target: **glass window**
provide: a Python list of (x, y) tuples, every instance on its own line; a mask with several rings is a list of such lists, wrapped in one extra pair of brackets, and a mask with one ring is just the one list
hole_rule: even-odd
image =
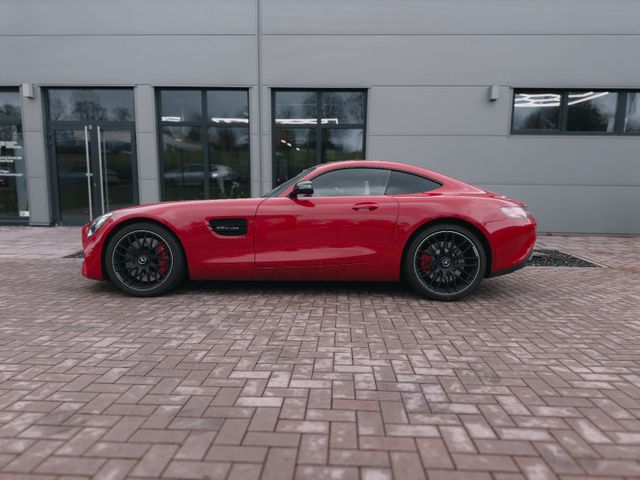
[(166, 126), (162, 128), (162, 151), (164, 162), (164, 200), (173, 200), (204, 199), (204, 177), (202, 135), (200, 127), (186, 126)]
[(316, 130), (309, 128), (286, 129), (280, 128), (275, 130), (275, 160), (276, 184), (279, 184), (295, 176), (300, 172), (316, 164)]
[(390, 171), (385, 169), (363, 168), (348, 168), (344, 169), (334, 170), (321, 175), (313, 179), (314, 197), (365, 196), (384, 195), (386, 189)]
[(335, 91), (327, 91), (321, 93), (321, 124), (334, 125), (353, 124), (358, 125), (364, 123), (365, 109), (364, 93), (360, 91), (351, 92)]
[(210, 198), (227, 198), (250, 197), (250, 166), (249, 143), (249, 133), (247, 128), (229, 127), (209, 127), (208, 132)]
[(594, 132), (614, 132), (617, 102), (618, 95), (616, 92), (602, 91), (591, 91), (587, 92), (568, 92), (567, 97), (567, 131)]
[(25, 217), (29, 216), (27, 193), (21, 117), (21, 103), (20, 94), (17, 88), (9, 90), (0, 90), (0, 217)]
[(624, 133), (640, 133), (640, 93), (636, 92), (631, 92), (627, 94), (625, 115), (624, 120)]
[(278, 185), (293, 177), (309, 166), (330, 161), (364, 159), (364, 145), (365, 113), (366, 105), (366, 92), (362, 90), (311, 90), (307, 91), (295, 90), (284, 91), (278, 90), (274, 92), (274, 112), (273, 125), (274, 147), (274, 183)]
[(389, 195), (398, 194), (406, 194), (427, 192), (442, 186), (438, 183), (429, 179), (416, 175), (392, 170), (387, 189), (385, 193)]
[(264, 198), (271, 197), (277, 197), (281, 193), (292, 185), (296, 183), (304, 177), (313, 171), (316, 167), (314, 166), (302, 171), (296, 176), (291, 178), (263, 196)]
[(324, 129), (322, 133), (322, 162), (328, 162), (346, 160), (359, 159), (363, 158), (363, 129)]
[(202, 118), (201, 109), (202, 111), (202, 97), (200, 91), (188, 90), (163, 90), (160, 94), (161, 122), (199, 122)]
[(514, 96), (513, 125), (513, 130), (557, 130), (560, 125), (561, 93), (557, 92), (521, 91), (517, 91)]
[(0, 120), (9, 121), (21, 121), (21, 106), (19, 93), (16, 91), (0, 91)]
[(164, 180), (163, 199), (168, 200), (248, 197), (251, 189), (250, 174), (248, 90), (176, 90), (172, 89), (159, 92), (162, 153)]
[(134, 98), (132, 89), (48, 89), (49, 106), (49, 116), (51, 121), (134, 121)]
[(275, 123), (279, 125), (314, 125), (318, 123), (317, 91), (277, 91), (275, 94)]
[(214, 123), (223, 124), (249, 124), (248, 91), (240, 91), (216, 90), (207, 92), (207, 100), (208, 120)]

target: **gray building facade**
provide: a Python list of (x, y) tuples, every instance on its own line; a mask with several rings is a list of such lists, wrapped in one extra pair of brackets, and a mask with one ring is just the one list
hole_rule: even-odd
[(526, 202), (544, 232), (573, 233), (640, 234), (640, 3), (635, 0), (319, 0), (114, 0), (2, 0), (0, 6), (0, 150), (0, 222), (37, 225), (74, 224), (111, 207), (170, 199), (260, 195), (309, 164), (351, 157), (397, 161), (424, 166)]

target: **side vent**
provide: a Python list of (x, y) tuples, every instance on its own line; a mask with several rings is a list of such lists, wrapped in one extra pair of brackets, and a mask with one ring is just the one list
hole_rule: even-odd
[(247, 219), (222, 218), (224, 219), (211, 219), (209, 222), (212, 231), (217, 234), (223, 236), (243, 236), (247, 234)]

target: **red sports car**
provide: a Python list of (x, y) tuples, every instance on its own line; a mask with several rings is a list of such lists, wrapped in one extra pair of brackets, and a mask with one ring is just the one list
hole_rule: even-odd
[(521, 203), (419, 167), (381, 161), (347, 161), (317, 165), (300, 173), (261, 198), (170, 202), (127, 208), (102, 215), (83, 227), (82, 236), (85, 258), (81, 272), (91, 279), (108, 280), (127, 293), (140, 296), (158, 295), (173, 289), (186, 277), (195, 280), (296, 280), (406, 281), (421, 294), (435, 300), (454, 300), (464, 297), (476, 289), (483, 278), (509, 273), (523, 266), (531, 254), (536, 236), (536, 221)]

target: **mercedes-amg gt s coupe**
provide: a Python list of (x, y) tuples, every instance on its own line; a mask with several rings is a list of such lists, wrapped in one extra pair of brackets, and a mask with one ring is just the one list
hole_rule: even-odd
[(83, 227), (82, 234), (84, 256), (82, 274), (94, 280), (109, 280), (124, 292), (139, 296), (154, 296), (170, 291), (186, 278), (194, 280), (278, 280), (405, 281), (422, 295), (435, 300), (457, 300), (474, 291), (483, 279), (511, 272), (523, 266), (531, 255), (536, 237), (536, 222), (524, 204), (423, 168), (396, 163), (377, 161), (345, 161), (318, 165), (303, 171), (260, 198), (166, 202), (133, 207), (106, 213)]

